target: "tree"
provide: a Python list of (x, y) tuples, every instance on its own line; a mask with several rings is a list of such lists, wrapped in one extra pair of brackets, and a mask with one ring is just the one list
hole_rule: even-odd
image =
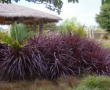
[(110, 3), (110, 0), (102, 0), (102, 5), (107, 4), (105, 3)]
[[(45, 7), (53, 11), (57, 11), (58, 13), (59, 14), (60, 14), (62, 6), (63, 6), (63, 0), (26, 0), (24, 1), (33, 2), (37, 4), (45, 4), (47, 6)], [(21, 0), (0, 0), (0, 2), (5, 3), (11, 3), (13, 1), (17, 2)], [(78, 3), (79, 0), (68, 0), (69, 4), (70, 3), (74, 2), (72, 3)], [(109, 3), (110, 3), (110, 0), (101, 0), (102, 2), (102, 4)]]
[[(59, 14), (60, 14), (62, 6), (63, 6), (63, 0), (26, 0), (24, 1), (33, 2), (37, 4), (45, 4), (47, 6), (45, 7), (53, 11), (57, 11), (58, 13)], [(13, 1), (11, 0), (0, 0), (2, 3), (11, 3)], [(73, 3), (77, 2), (78, 4), (78, 0), (69, 0), (67, 1), (72, 3), (73, 1)], [(12, 0), (16, 2), (21, 1), (19, 0)]]
[(96, 15), (96, 21), (102, 28), (108, 30), (106, 31), (110, 32), (110, 4), (104, 4), (103, 6), (102, 4), (101, 11), (100, 13)]

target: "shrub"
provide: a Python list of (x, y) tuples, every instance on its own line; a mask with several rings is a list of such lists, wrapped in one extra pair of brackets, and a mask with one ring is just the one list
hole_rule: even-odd
[(2, 80), (10, 81), (17, 80), (32, 80), (36, 78), (42, 79), (44, 76), (45, 74), (45, 77), (47, 73), (46, 72), (46, 62), (45, 62), (41, 60), (40, 61), (39, 53), (37, 57), (35, 54), (31, 49), (32, 48), (26, 47), (25, 47), (20, 50), (19, 51), (15, 49), (11, 49), (9, 48), (4, 50), (6, 51), (2, 52), (2, 51), (1, 49), (0, 53), (4, 53), (3, 54), (3, 58), (0, 59), (0, 76)]
[(6, 32), (0, 31), (0, 41), (1, 41), (5, 38), (6, 38), (7, 35), (8, 37), (8, 33)]
[(0, 43), (0, 62), (1, 60), (1, 59), (5, 57), (4, 52), (6, 51), (4, 50), (8, 48), (8, 46), (6, 44)]
[(27, 40), (33, 36), (35, 34), (31, 31), (28, 31), (28, 29), (26, 29), (25, 25), (24, 25), (20, 23), (21, 24), (14, 23), (11, 28), (10, 32), (10, 36), (7, 32), (0, 32), (0, 42), (2, 42), (6, 44), (10, 45), (10, 47), (15, 49), (19, 49), (25, 45), (26, 43), (25, 44), (26, 40)]
[(6, 44), (0, 43), (0, 51), (2, 49), (6, 49), (8, 46)]
[(4, 54), (3, 55), (3, 56), (4, 57), (0, 58), (0, 76), (2, 80), (10, 80), (8, 81), (17, 80), (24, 80), (28, 79), (31, 80), (36, 78), (40, 79), (44, 79), (55, 80), (62, 76), (66, 79), (66, 75), (67, 76), (75, 75), (80, 77), (81, 73), (86, 72), (95, 73), (99, 75), (110, 75), (110, 54), (109, 50), (105, 49), (93, 40), (89, 40), (84, 37), (81, 37), (77, 35), (71, 36), (73, 35), (69, 34), (68, 35), (61, 36), (63, 35), (55, 36), (46, 36), (42, 35), (33, 39), (31, 39), (28, 41), (28, 45), (19, 50), (19, 51), (15, 49), (12, 49), (9, 47), (3, 51), (1, 48), (0, 53)]
[(14, 23), (11, 28), (10, 34), (12, 34), (9, 36), (21, 45), (24, 45), (24, 42), (30, 38), (34, 36), (34, 35), (33, 31), (28, 31), (28, 30), (24, 24), (20, 23), (21, 24)]
[(73, 19), (66, 19), (62, 24), (58, 26), (58, 31), (63, 35), (69, 34), (67, 33), (70, 32), (74, 34), (77, 34), (81, 36), (86, 36), (86, 31), (85, 31), (83, 26), (79, 23), (75, 17), (71, 18)]
[(77, 89), (74, 90), (109, 90), (110, 88), (110, 78), (105, 76), (90, 76), (88, 77), (83, 79)]
[(47, 60), (47, 65), (49, 68), (49, 78), (52, 79), (60, 77), (62, 74), (65, 78), (65, 76), (70, 75), (79, 75), (79, 77), (81, 73), (86, 71), (89, 72), (93, 72), (100, 75), (100, 74), (109, 75), (109, 64), (110, 60), (109, 56), (110, 56), (109, 50), (105, 49), (99, 44), (97, 43), (93, 40), (89, 40), (85, 38), (79, 37), (81, 36), (75, 36), (67, 35), (65, 36), (58, 36), (51, 38), (53, 37), (47, 37), (43, 36), (32, 41), (31, 42), (32, 47), (35, 48), (34, 51), (37, 47), (37, 51), (38, 49), (40, 53), (41, 52), (44, 58), (44, 60)]

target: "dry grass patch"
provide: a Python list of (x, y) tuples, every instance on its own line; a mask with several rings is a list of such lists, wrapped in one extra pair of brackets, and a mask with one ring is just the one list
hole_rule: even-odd
[(106, 47), (104, 48), (109, 48), (110, 50), (110, 40), (109, 39), (107, 40), (101, 39), (96, 41), (98, 41), (98, 42), (102, 44), (102, 46)]
[(75, 89), (73, 88), (77, 87), (78, 83), (79, 83), (79, 79), (76, 77), (67, 77), (67, 81), (64, 81), (66, 80), (62, 77), (60, 78), (56, 81), (42, 80), (28, 81), (22, 81), (10, 83), (8, 82), (0, 82), (0, 90), (66, 90)]

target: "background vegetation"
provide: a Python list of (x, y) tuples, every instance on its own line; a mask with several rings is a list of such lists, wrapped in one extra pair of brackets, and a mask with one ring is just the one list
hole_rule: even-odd
[(66, 19), (62, 24), (58, 26), (58, 31), (63, 35), (69, 34), (67, 33), (70, 32), (73, 34), (77, 34), (82, 36), (86, 36), (86, 31), (84, 29), (83, 25), (82, 25), (78, 22), (76, 17), (74, 17), (70, 19)]
[(102, 4), (101, 11), (98, 15), (97, 13), (96, 20), (96, 21), (101, 27), (102, 28), (109, 32), (110, 32), (110, 17), (109, 19), (110, 15), (110, 12), (109, 14), (110, 10), (110, 4), (104, 4), (103, 6)]

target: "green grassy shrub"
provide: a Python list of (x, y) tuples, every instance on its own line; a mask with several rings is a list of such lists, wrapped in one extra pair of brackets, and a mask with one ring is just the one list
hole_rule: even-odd
[(81, 81), (81, 82), (79, 86), (78, 85), (77, 89), (74, 90), (110, 90), (110, 77), (104, 76), (90, 76), (85, 78)]

